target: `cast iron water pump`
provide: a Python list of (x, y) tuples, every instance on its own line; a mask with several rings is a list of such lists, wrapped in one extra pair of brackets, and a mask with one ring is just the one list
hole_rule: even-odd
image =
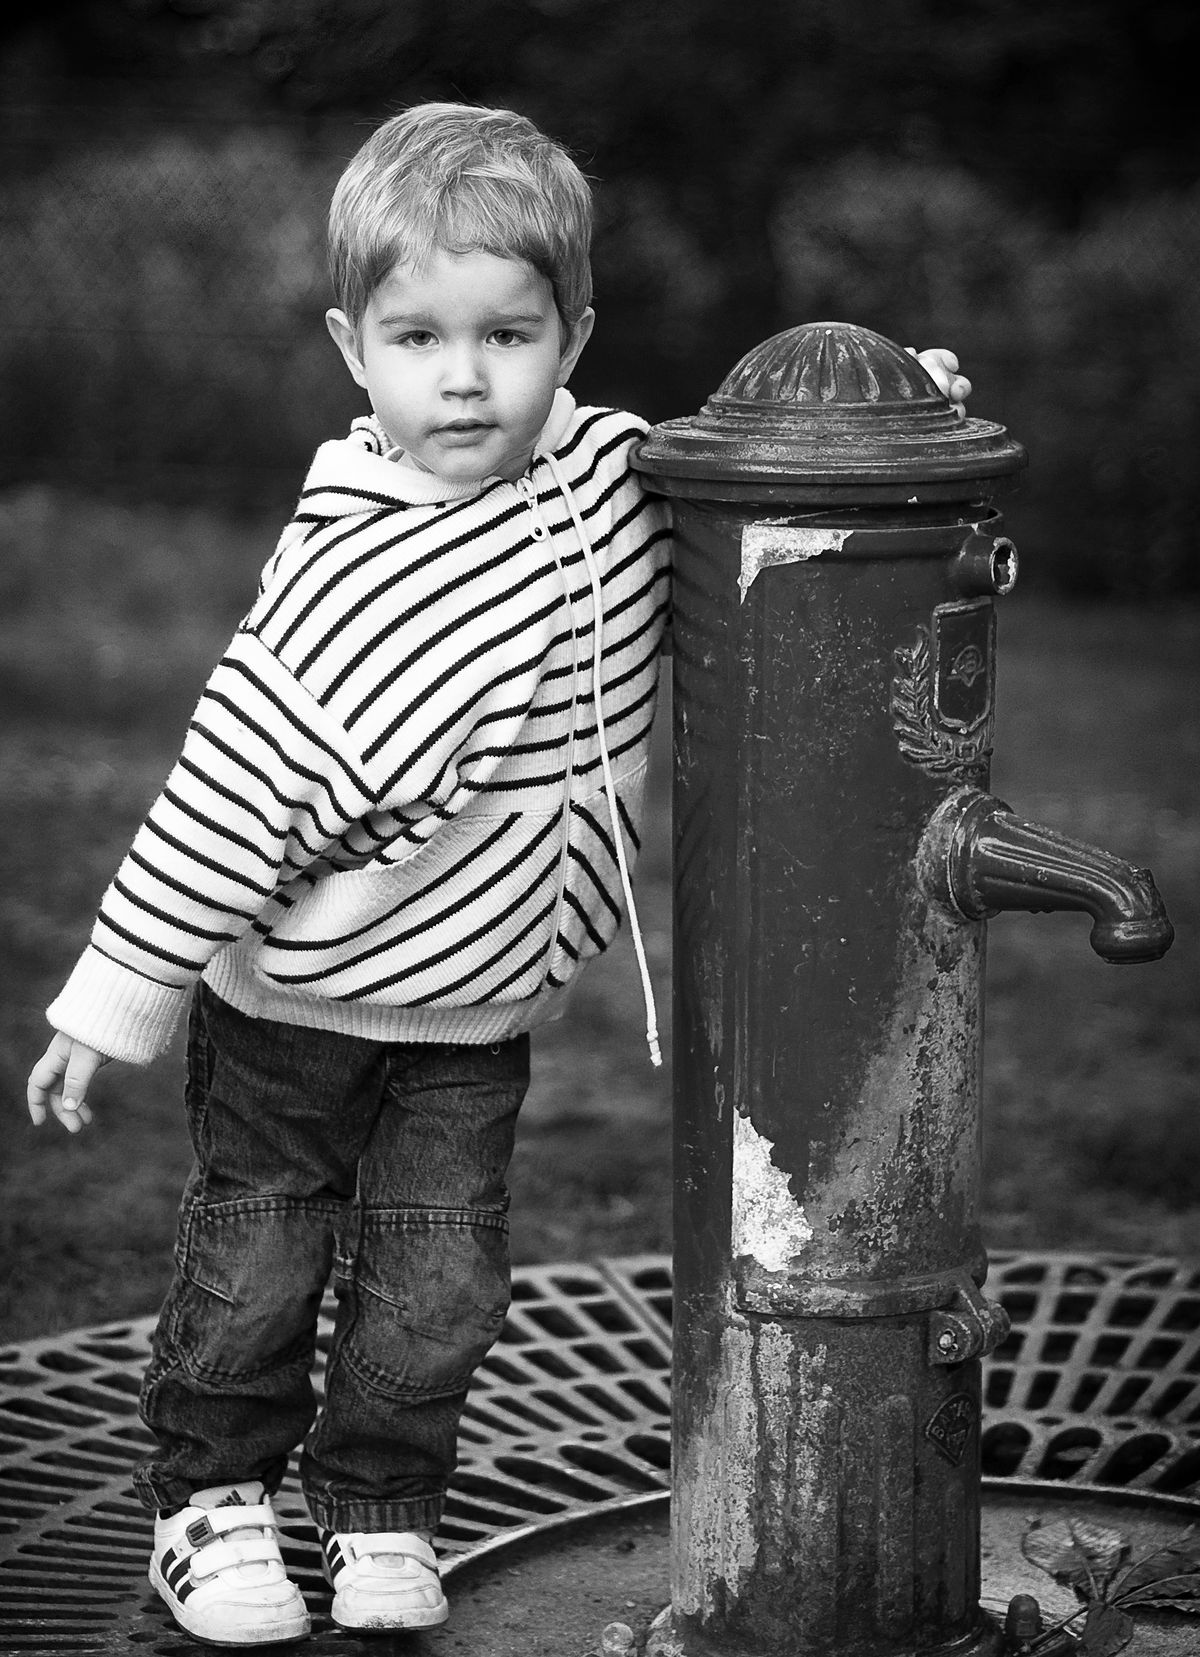
[(1005, 1334), (1006, 1316), (982, 1294), (987, 1262), (977, 1226), (984, 922), (999, 909), (1090, 911), (1093, 946), (1110, 961), (1154, 960), (1173, 935), (1150, 874), (1018, 817), (987, 791), (995, 689), (995, 598), (1013, 588), (1018, 560), (992, 501), (1026, 458), (1000, 425), (958, 416), (914, 358), (881, 336), (847, 324), (815, 323), (774, 337), (744, 357), (699, 415), (654, 427), (636, 461), (650, 486), (673, 497), (675, 514), (676, 1162), (671, 1603), (650, 1637), (662, 1657), (992, 1657), (1003, 1637), (980, 1607), (980, 1360)]

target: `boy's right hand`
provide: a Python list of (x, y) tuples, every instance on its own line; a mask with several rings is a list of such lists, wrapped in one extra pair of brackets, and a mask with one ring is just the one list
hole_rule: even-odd
[(70, 1133), (77, 1133), (93, 1119), (85, 1096), (95, 1074), (109, 1060), (107, 1056), (58, 1031), (31, 1071), (27, 1087), (27, 1101), (30, 1117), (35, 1125), (42, 1125), (49, 1110)]
[(919, 351), (912, 346), (905, 348), (908, 355), (914, 356), (953, 405), (956, 414), (961, 419), (966, 417), (965, 401), (974, 389), (969, 379), (959, 373), (959, 363), (956, 354), (944, 348), (929, 348)]

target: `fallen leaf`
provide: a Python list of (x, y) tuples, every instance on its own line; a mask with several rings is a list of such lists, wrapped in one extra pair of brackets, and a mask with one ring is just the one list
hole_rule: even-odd
[(1134, 1562), (1115, 1583), (1109, 1598), (1114, 1603), (1145, 1589), (1152, 1589), (1167, 1581), (1194, 1581), (1196, 1589), (1188, 1588), (1187, 1593), (1200, 1592), (1200, 1538), (1193, 1539), (1188, 1535), (1139, 1561)]
[(1089, 1609), (1081, 1632), (1079, 1652), (1081, 1657), (1114, 1657), (1129, 1644), (1133, 1636), (1135, 1626), (1132, 1618), (1110, 1605), (1094, 1604)]
[(1176, 1607), (1200, 1616), (1200, 1571), (1184, 1575), (1167, 1577), (1127, 1592), (1123, 1588), (1109, 1595), (1107, 1602), (1123, 1608), (1134, 1606), (1158, 1607), (1169, 1601)]
[(1071, 1586), (1084, 1600), (1098, 1598), (1125, 1558), (1129, 1547), (1127, 1539), (1119, 1531), (1080, 1520), (1068, 1519), (1033, 1525), (1026, 1532), (1021, 1545), (1026, 1558), (1057, 1580)]

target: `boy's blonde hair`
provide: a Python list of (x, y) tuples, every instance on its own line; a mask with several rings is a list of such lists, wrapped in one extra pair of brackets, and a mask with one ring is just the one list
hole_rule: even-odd
[(527, 262), (550, 282), (562, 324), (573, 327), (591, 302), (592, 199), (588, 184), (568, 154), (527, 119), (511, 111), (447, 103), (430, 103), (410, 108), (381, 125), (351, 160), (336, 187), (329, 213), (329, 262), (337, 302), (357, 331), (373, 292), (399, 262), (418, 270), (435, 248), (450, 253), (483, 252)]

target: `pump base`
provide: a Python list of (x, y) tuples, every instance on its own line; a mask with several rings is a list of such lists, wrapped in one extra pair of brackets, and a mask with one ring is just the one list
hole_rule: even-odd
[[(847, 1657), (1002, 1657), (1007, 1648), (1004, 1633), (985, 1613), (981, 1613), (982, 1620), (976, 1630), (963, 1639), (931, 1646), (896, 1646), (894, 1642), (880, 1645), (875, 1651), (858, 1645)], [(734, 1646), (723, 1640), (713, 1644), (703, 1637), (695, 1638), (681, 1635), (676, 1625), (672, 1607), (668, 1605), (654, 1620), (649, 1629), (644, 1649), (645, 1657), (763, 1657), (762, 1647)]]

